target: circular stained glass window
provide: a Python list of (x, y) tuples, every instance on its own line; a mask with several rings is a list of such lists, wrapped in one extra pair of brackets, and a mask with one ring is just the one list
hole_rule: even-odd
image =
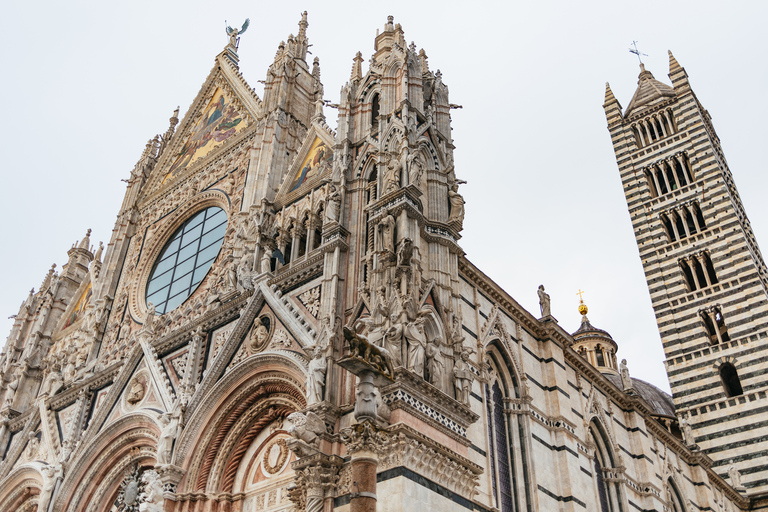
[(194, 292), (209, 270), (221, 247), (226, 230), (227, 216), (221, 207), (210, 207), (195, 214), (180, 227), (166, 244), (152, 270), (146, 290), (146, 302), (155, 305), (156, 314), (160, 315), (175, 308), (182, 303)]

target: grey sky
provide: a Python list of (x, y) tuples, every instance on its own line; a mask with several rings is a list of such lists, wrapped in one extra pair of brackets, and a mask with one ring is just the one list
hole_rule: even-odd
[[(461, 244), (469, 258), (531, 312), (538, 313), (536, 287), (543, 283), (552, 298), (552, 313), (568, 332), (579, 328), (577, 290), (583, 288), (593, 324), (610, 332), (619, 345), (619, 358), (628, 358), (631, 374), (668, 390), (661, 347), (602, 110), (606, 80), (624, 108), (630, 102), (639, 72), (637, 58), (627, 51), (633, 38), (645, 54), (646, 67), (659, 79), (668, 83), (668, 48), (688, 73), (694, 90), (711, 115), (759, 241), (768, 242), (768, 202), (763, 198), (768, 178), (760, 162), (766, 137), (764, 92), (768, 89), (763, 36), (768, 4), (761, 2), (731, 4), (725, 10), (723, 2), (632, 2), (430, 2), (344, 3), (292, 2), (136, 2), (15, 2), (5, 6), (0, 26), (5, 121), (1, 127), (4, 184), (0, 192), (4, 246), (0, 260), (6, 272), (0, 302), (0, 331), (10, 332), (11, 319), (31, 287), (38, 287), (50, 265), (66, 263), (66, 251), (92, 227), (92, 242), (108, 241), (127, 178), (148, 139), (166, 130), (171, 113), (178, 104), (184, 114), (225, 45), (224, 20), (238, 26), (249, 16), (252, 22), (240, 45), (241, 71), (261, 97), (261, 81), (280, 41), (296, 32), (301, 10), (309, 10), (311, 57), (319, 56), (327, 99), (336, 102), (341, 85), (349, 78), (354, 53), (361, 50), (368, 63), (375, 35), (391, 13), (402, 24), (407, 40), (426, 50), (432, 69), (441, 69), (453, 101), (465, 108), (452, 111), (457, 176), (469, 182), (461, 188), (468, 206)], [(327, 109), (328, 124), (335, 125), (335, 111)]]

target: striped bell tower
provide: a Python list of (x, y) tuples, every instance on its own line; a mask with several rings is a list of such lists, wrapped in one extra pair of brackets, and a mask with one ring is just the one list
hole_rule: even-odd
[(671, 86), (656, 80), (642, 64), (637, 89), (624, 113), (607, 83), (604, 107), (628, 208), (666, 357), (665, 363), (677, 413), (690, 424), (687, 445), (706, 453), (714, 462), (713, 469), (736, 486), (731, 465), (737, 469), (746, 492), (752, 495), (768, 493), (768, 301), (766, 267), (710, 117), (691, 88), (688, 75), (669, 52), (669, 75)]

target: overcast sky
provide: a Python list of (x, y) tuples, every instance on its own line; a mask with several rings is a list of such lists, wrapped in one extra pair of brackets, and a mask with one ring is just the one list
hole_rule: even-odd
[[(764, 33), (768, 2), (679, 2), (363, 2), (283, 2), (16, 2), (5, 4), (0, 26), (5, 121), (1, 126), (3, 183), (0, 192), (4, 249), (0, 254), (4, 277), (0, 303), (0, 330), (11, 331), (11, 319), (32, 287), (38, 288), (51, 263), (66, 264), (66, 251), (92, 227), (92, 242), (108, 241), (125, 188), (124, 183), (149, 138), (168, 129), (168, 119), (178, 104), (184, 114), (226, 43), (225, 20), (237, 27), (249, 16), (252, 22), (240, 43), (241, 72), (262, 97), (262, 80), (280, 42), (296, 31), (301, 11), (309, 10), (311, 53), (320, 59), (326, 98), (337, 103), (341, 85), (348, 80), (355, 52), (362, 51), (367, 64), (377, 29), (382, 29), (389, 13), (403, 26), (406, 39), (425, 49), (432, 69), (441, 69), (453, 102), (465, 108), (452, 111), (457, 176), (469, 182), (460, 189), (467, 202), (462, 245), (470, 260), (538, 317), (537, 285), (544, 284), (552, 299), (552, 313), (570, 333), (580, 326), (577, 291), (583, 288), (591, 323), (610, 332), (619, 345), (619, 358), (628, 358), (631, 373), (668, 391), (661, 346), (602, 109), (606, 80), (623, 107), (628, 105), (637, 83), (638, 61), (627, 49), (635, 39), (653, 76), (668, 84), (668, 48), (687, 71), (695, 93), (710, 113), (759, 241), (768, 242), (767, 176), (761, 159), (767, 138), (765, 93), (768, 88)], [(335, 111), (328, 110), (329, 125), (335, 126)]]

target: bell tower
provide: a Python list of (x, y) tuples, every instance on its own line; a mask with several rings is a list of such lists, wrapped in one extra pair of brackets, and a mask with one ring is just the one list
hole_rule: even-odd
[(713, 469), (727, 479), (728, 467), (735, 466), (749, 495), (768, 491), (768, 421), (763, 411), (767, 409), (768, 307), (766, 267), (708, 112), (694, 94), (685, 71), (669, 52), (669, 75), (671, 86), (656, 80), (642, 63), (636, 91), (625, 112), (606, 83), (605, 112), (634, 231), (666, 357), (665, 363), (678, 417), (686, 419), (687, 445), (705, 452), (714, 462)]

